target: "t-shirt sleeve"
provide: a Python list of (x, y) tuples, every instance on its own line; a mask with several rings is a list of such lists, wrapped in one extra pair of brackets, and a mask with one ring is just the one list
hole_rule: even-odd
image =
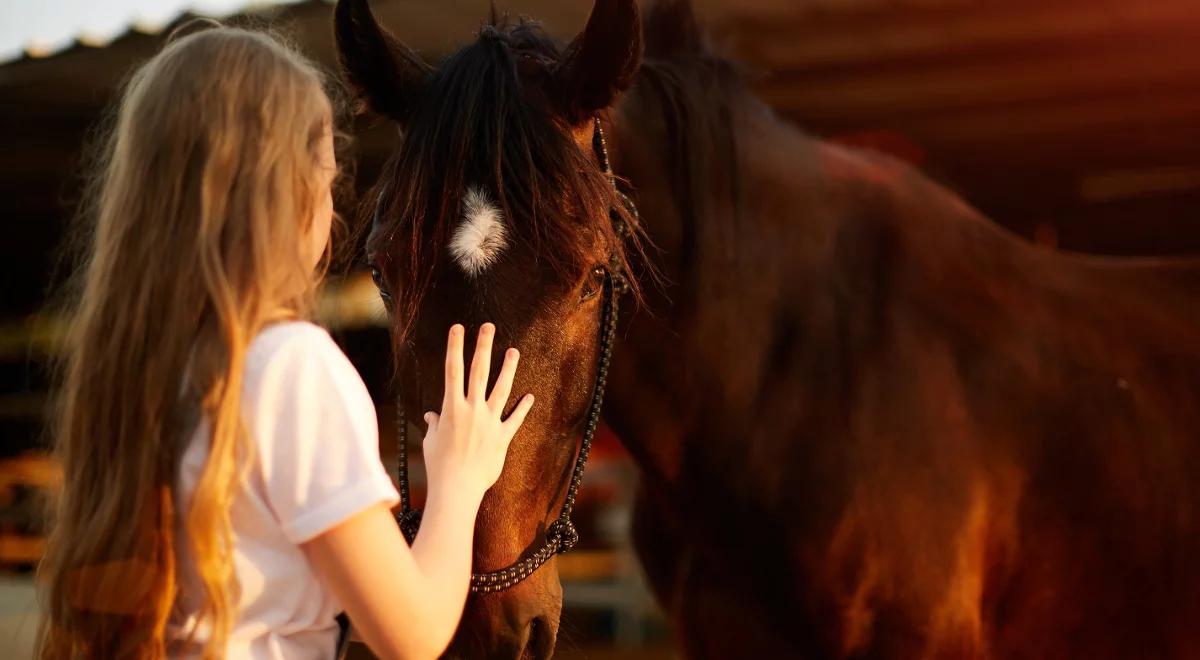
[(252, 371), (248, 360), (245, 383), (247, 417), (268, 502), (288, 540), (301, 545), (378, 502), (393, 504), (400, 498), (381, 461), (378, 446), (378, 429), (374, 406), (357, 371), (325, 331), (314, 324), (297, 325), (263, 354), (259, 369)]

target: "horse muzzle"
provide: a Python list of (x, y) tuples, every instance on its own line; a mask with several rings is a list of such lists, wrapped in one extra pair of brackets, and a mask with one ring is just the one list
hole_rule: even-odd
[(561, 611), (561, 588), (556, 570), (544, 570), (540, 574), (507, 591), (490, 594), (473, 594), (470, 598), (458, 631), (444, 658), (459, 660), (544, 660), (552, 657), (555, 647)]

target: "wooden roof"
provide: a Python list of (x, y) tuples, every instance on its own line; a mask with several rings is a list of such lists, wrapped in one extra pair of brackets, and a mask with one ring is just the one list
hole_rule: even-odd
[[(1200, 0), (736, 0), (695, 0), (721, 47), (760, 73), (755, 87), (778, 111), (816, 134), (893, 151), (919, 163), (1005, 225), (1072, 249), (1117, 253), (1194, 253), (1200, 250), (1200, 50)], [(159, 38), (133, 33), (104, 48), (77, 47), (54, 57), (0, 65), (0, 209), (7, 232), (0, 255), (0, 317), (30, 311), (39, 306), (53, 247), (62, 235), (64, 214), (78, 187), (73, 175), (85, 133), (95, 123), (120, 78), (158, 47)], [(389, 0), (375, 3), (382, 20), (412, 46), (433, 58), (468, 40), (487, 12), (488, 0)], [(331, 66), (330, 6), (311, 2), (257, 13), (254, 20), (280, 23), (306, 52)], [(569, 37), (583, 25), (591, 5), (585, 0), (511, 0), (500, 7), (541, 19), (553, 33)], [(395, 137), (385, 125), (365, 134), (360, 145), (367, 179)]]

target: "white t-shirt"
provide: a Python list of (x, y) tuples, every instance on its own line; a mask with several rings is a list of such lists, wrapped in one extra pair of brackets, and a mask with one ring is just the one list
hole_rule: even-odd
[[(255, 455), (246, 480), (234, 496), (231, 512), (235, 572), (241, 588), (226, 655), (230, 659), (332, 659), (339, 631), (335, 618), (342, 608), (315, 573), (299, 546), (376, 503), (395, 504), (399, 496), (379, 457), (376, 411), (360, 376), (325, 330), (305, 321), (276, 323), (263, 330), (249, 345), (241, 399), (243, 418)], [(184, 511), (202, 471), (208, 452), (209, 424), (201, 420), (182, 458), (178, 494)], [(181, 595), (169, 634), (178, 640), (194, 627), (201, 642), (207, 638), (206, 625), (196, 626), (194, 602), (189, 604), (189, 591), (186, 549), (180, 556)], [(172, 656), (191, 656), (198, 648), (172, 650)]]

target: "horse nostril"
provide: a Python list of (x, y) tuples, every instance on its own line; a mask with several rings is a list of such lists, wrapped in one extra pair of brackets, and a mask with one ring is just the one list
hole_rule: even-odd
[(524, 652), (521, 657), (536, 660), (544, 660), (551, 657), (554, 643), (553, 632), (544, 617), (536, 617), (529, 622), (527, 640)]

